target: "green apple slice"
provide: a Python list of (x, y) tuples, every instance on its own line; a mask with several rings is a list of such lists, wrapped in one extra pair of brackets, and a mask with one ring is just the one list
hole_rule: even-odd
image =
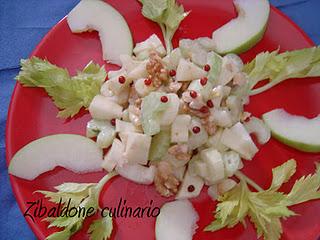
[(296, 149), (306, 152), (320, 152), (320, 115), (312, 119), (309, 119), (302, 116), (292, 115), (288, 113), (282, 109), (276, 109), (263, 115), (263, 120), (271, 130), (272, 136), (281, 142)]
[(102, 151), (93, 140), (79, 135), (71, 134), (57, 134), (38, 139), (28, 144), (18, 151), (11, 160), (9, 167), (9, 173), (15, 176), (29, 180), (33, 180), (38, 176), (43, 173), (53, 169), (58, 166), (61, 166), (74, 172), (81, 173), (96, 171), (101, 170), (101, 164), (103, 160), (103, 152)]
[(270, 5), (268, 0), (235, 0), (234, 3), (238, 13), (238, 17), (230, 21), (215, 31), (213, 33), (213, 39), (216, 45), (216, 51), (221, 54), (234, 53), (239, 54), (248, 50), (261, 40), (265, 32), (269, 16), (270, 10)]
[(121, 14), (111, 6), (105, 2), (100, 0), (81, 0), (79, 4), (68, 14), (67, 21), (72, 32), (77, 33), (84, 32), (90, 30), (98, 30), (102, 46), (103, 59), (121, 66), (120, 55), (124, 54), (132, 56), (133, 45), (131, 33), (129, 28), (125, 20)]

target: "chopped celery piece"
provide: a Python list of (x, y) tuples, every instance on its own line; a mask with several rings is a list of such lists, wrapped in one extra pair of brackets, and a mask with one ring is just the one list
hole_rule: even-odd
[(144, 131), (144, 133), (151, 136), (156, 134), (160, 132), (160, 123), (161, 113), (162, 113), (168, 108), (169, 104), (169, 102), (161, 102), (161, 97), (166, 95), (165, 93), (155, 92), (151, 92), (149, 95), (143, 98), (141, 108), (141, 119), (142, 127)]
[(171, 138), (171, 134), (170, 129), (164, 129), (166, 130), (161, 130), (157, 135), (153, 136), (149, 153), (149, 160), (152, 161), (161, 161), (162, 159), (166, 154), (170, 146)]
[(216, 82), (220, 74), (220, 73), (222, 66), (222, 62), (223, 58), (219, 55), (213, 51), (208, 54), (208, 63), (210, 66), (210, 70), (208, 76), (209, 82), (214, 83)]

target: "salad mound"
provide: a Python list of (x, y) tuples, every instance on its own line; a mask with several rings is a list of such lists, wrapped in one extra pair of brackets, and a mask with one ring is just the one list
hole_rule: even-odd
[[(114, 52), (104, 51), (104, 56), (112, 55), (121, 69), (107, 72), (103, 68), (91, 62), (75, 76), (69, 76), (68, 71), (36, 57), (21, 61), (22, 68), (16, 80), (26, 87), (43, 87), (60, 110), (58, 117), (66, 118), (75, 116), (82, 107), (86, 108), (92, 117), (86, 127), (86, 136), (95, 140), (97, 149), (102, 153), (102, 148), (106, 152), (100, 165), (109, 173), (96, 184), (65, 183), (56, 187), (57, 192), (39, 191), (53, 202), (65, 204), (69, 196), (74, 198), (73, 205), (99, 208), (99, 194), (104, 184), (117, 174), (139, 184), (153, 184), (158, 193), (164, 197), (174, 197), (176, 201), (168, 203), (161, 208), (166, 211), (157, 219), (156, 234), (158, 239), (168, 239), (168, 236), (177, 236), (181, 239), (191, 239), (197, 227), (198, 216), (188, 199), (197, 197), (207, 185), (209, 196), (218, 202), (214, 220), (203, 231), (216, 231), (225, 227), (232, 227), (239, 223), (245, 224), (245, 217), (249, 216), (256, 228), (258, 237), (262, 236), (266, 239), (280, 239), (282, 231), (280, 220), (296, 214), (287, 207), (311, 200), (320, 198), (320, 168), (317, 164), (315, 174), (300, 178), (288, 194), (279, 192), (279, 188), (290, 179), (296, 170), (296, 162), (292, 159), (277, 167), (272, 169), (273, 179), (269, 189), (264, 190), (240, 171), (247, 161), (252, 161), (259, 150), (259, 146), (268, 142), (271, 136), (271, 131), (264, 121), (245, 111), (245, 106), (250, 103), (250, 96), (267, 90), (277, 84), (288, 79), (320, 76), (320, 54), (319, 47), (305, 49), (282, 53), (278, 50), (259, 54), (249, 63), (245, 64), (238, 55), (231, 53), (220, 55), (214, 38), (202, 37), (195, 39), (181, 39), (178, 46), (173, 48), (171, 41), (180, 24), (190, 12), (185, 12), (183, 6), (178, 4), (173, 0), (139, 0), (142, 4), (142, 14), (147, 18), (159, 24), (164, 38), (164, 45), (157, 34), (152, 34), (148, 39), (135, 45), (131, 53), (131, 35), (129, 45), (125, 45), (127, 54), (114, 56)], [(65, 227), (62, 231), (50, 235), (47, 239), (68, 239), (81, 228), (85, 218), (77, 219), (56, 217), (44, 220), (50, 222), (50, 226)], [(112, 216), (91, 223), (89, 230), (92, 239), (110, 239), (113, 227)], [(80, 12), (76, 11), (76, 18), (72, 19), (72, 24), (87, 24), (101, 30), (98, 16), (93, 25), (79, 13), (86, 12), (86, 8), (82, 6)], [(105, 3), (98, 0), (83, 0), (84, 6), (91, 6), (93, 10)], [(269, 8), (268, 6), (262, 23), (264, 29), (268, 18)], [(270, 80), (266, 85), (255, 88), (258, 83), (266, 79)], [(125, 27), (125, 33), (130, 35), (126, 24), (121, 19), (121, 25)], [(251, 7), (250, 1), (236, 1)], [(28, 149), (35, 155), (36, 150), (29, 145)], [(175, 224), (171, 219), (183, 219)], [(240, 14), (241, 26), (249, 20), (243, 21)], [(244, 44), (233, 42), (232, 47)], [(124, 52), (118, 45), (117, 52)], [(112, 7), (113, 14), (120, 16)], [(227, 24), (227, 31), (225, 35), (230, 35)], [(256, 190), (251, 192), (249, 185)], [(184, 236), (180, 234), (186, 228)], [(75, 147), (70, 144), (64, 147)], [(112, 51), (109, 44), (107, 50)], [(264, 5), (270, 5), (264, 0)]]
[[(250, 113), (244, 111), (244, 105), (249, 103), (249, 80), (246, 73), (242, 72), (244, 64), (236, 54), (228, 54), (222, 57), (201, 45), (201, 39), (192, 40), (188, 39), (181, 40), (178, 48), (167, 55), (159, 38), (154, 34), (143, 42), (137, 43), (134, 49), (136, 56), (120, 55), (122, 68), (108, 73), (109, 78), (102, 86), (99, 94), (92, 99), (89, 110), (93, 119), (88, 123), (87, 128), (88, 137), (92, 137), (91, 132), (98, 131), (98, 144), (104, 148), (112, 147), (106, 155), (103, 165), (108, 172), (115, 169), (122, 175), (121, 169), (129, 165), (133, 166), (137, 164), (147, 167), (155, 166), (154, 183), (157, 191), (163, 196), (168, 197), (174, 195), (180, 198), (196, 197), (200, 192), (203, 185), (212, 186), (231, 176), (242, 166), (240, 158), (251, 160), (258, 150), (245, 126), (250, 119)], [(198, 50), (194, 46), (201, 48), (202, 54), (197, 53), (197, 59), (203, 59), (203, 65), (191, 57)], [(105, 124), (104, 128), (97, 129), (97, 125)], [(203, 184), (194, 184), (194, 179)], [(183, 188), (186, 181), (189, 185)], [(105, 141), (101, 140), (101, 133)]]

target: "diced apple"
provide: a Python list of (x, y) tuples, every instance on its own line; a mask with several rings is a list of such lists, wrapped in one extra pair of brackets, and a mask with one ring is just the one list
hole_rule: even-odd
[(201, 47), (205, 49), (205, 50), (209, 52), (215, 50), (216, 46), (215, 47), (215, 43), (212, 38), (206, 37), (201, 37), (194, 40), (199, 43)]
[(189, 61), (182, 58), (181, 58), (178, 65), (176, 73), (176, 80), (180, 82), (181, 81), (190, 81), (204, 77), (207, 75), (207, 72), (193, 63)]
[(120, 83), (119, 81), (119, 77), (121, 76), (117, 76), (108, 80), (105, 84), (106, 85), (107, 85), (109, 90), (114, 94), (112, 95), (118, 95), (124, 90), (129, 88), (131, 83), (132, 83), (132, 80), (127, 77), (129, 76), (125, 73), (126, 74), (120, 75), (125, 78), (125, 82), (124, 83)]
[(102, 44), (103, 58), (114, 64), (122, 65), (119, 56), (123, 54), (131, 55), (133, 46), (132, 38), (130, 30), (125, 20), (120, 13), (104, 1), (96, 0), (81, 0), (79, 4), (68, 14), (67, 19), (68, 24), (72, 32), (77, 33), (84, 32), (90, 30), (97, 30), (99, 33), (101, 44)]
[(147, 164), (148, 160), (149, 151), (151, 143), (151, 136), (144, 134), (139, 133), (127, 132), (127, 137), (126, 141), (125, 150), (123, 156), (127, 159), (128, 163), (133, 164), (143, 164), (141, 165)]
[(122, 68), (118, 70), (114, 70), (108, 71), (108, 78), (110, 79), (116, 77), (118, 77), (127, 73), (126, 69), (123, 67)]
[(138, 132), (135, 126), (130, 122), (123, 121), (118, 119), (116, 119), (116, 132)]
[(162, 113), (160, 117), (160, 125), (163, 126), (168, 126), (172, 124), (172, 123), (175, 119), (178, 113), (180, 104), (180, 100), (177, 94), (171, 93), (170, 94), (166, 94), (166, 95), (168, 98), (168, 103), (167, 101), (168, 106)]
[(202, 150), (200, 154), (202, 160), (206, 163), (209, 175), (207, 180), (212, 184), (216, 183), (220, 181), (225, 178), (225, 175), (224, 162), (221, 155), (216, 149), (212, 148), (207, 148), (209, 149)]
[(222, 85), (226, 85), (241, 71), (243, 67), (243, 63), (241, 59), (237, 55), (233, 54), (227, 54), (227, 55), (223, 57), (221, 69), (220, 73), (217, 79), (217, 84)]
[(168, 68), (172, 69), (176, 69), (178, 65), (180, 60), (182, 57), (181, 52), (179, 48), (175, 48), (171, 53), (162, 59), (165, 64), (166, 64)]
[(118, 135), (121, 141), (124, 145), (125, 146), (127, 142), (128, 137), (128, 133), (130, 132), (119, 132)]
[(237, 152), (245, 159), (247, 160), (251, 160), (254, 156), (257, 153), (258, 149), (252, 140), (249, 134), (243, 125), (239, 122), (230, 128), (224, 130), (221, 137), (221, 141), (224, 145)]
[(111, 89), (110, 86), (112, 83), (109, 81), (107, 81), (103, 83), (100, 89), (100, 94), (106, 97), (112, 97), (114, 94)]
[[(204, 127), (202, 125), (199, 119), (194, 118), (191, 120), (191, 124), (189, 126), (189, 132), (190, 132), (188, 144), (190, 150), (193, 150), (201, 146), (207, 142), (208, 138), (208, 134)], [(193, 130), (194, 127), (199, 127), (200, 129), (201, 130), (197, 133), (194, 133)]]
[(227, 67), (229, 63), (229, 61), (225, 58), (223, 58), (222, 64), (221, 71), (217, 80), (217, 84), (222, 85), (222, 86), (226, 85), (232, 80), (236, 73), (237, 72), (233, 72), (231, 68), (230, 70), (230, 67)]
[(195, 156), (197, 157), (193, 157), (191, 161), (189, 162), (188, 167), (189, 173), (193, 176), (199, 176), (204, 179), (207, 180), (209, 177), (209, 173), (207, 165), (199, 156)]
[(123, 177), (136, 183), (148, 185), (153, 183), (154, 178), (156, 169), (155, 166), (146, 167), (139, 164), (125, 164), (121, 167), (116, 165), (116, 171)]
[(189, 127), (191, 120), (191, 116), (186, 114), (182, 114), (184, 115), (178, 115), (172, 124), (171, 129), (171, 142), (175, 143), (179, 143), (188, 142), (189, 134)]
[[(122, 69), (121, 69), (123, 72), (118, 75), (122, 75), (123, 73), (124, 72), (130, 72), (134, 69), (139, 65), (140, 65), (141, 61), (134, 60), (132, 56), (124, 54), (125, 55), (120, 55), (120, 60), (122, 64)], [(109, 73), (111, 72), (109, 71), (108, 75), (110, 79), (111, 78)]]
[[(191, 82), (189, 85), (188, 90), (193, 91), (191, 90), (195, 91), (200, 94), (203, 101), (206, 101), (210, 99), (210, 96), (212, 91), (213, 85), (211, 82), (207, 82), (207, 84), (203, 85), (201, 83), (201, 79), (197, 79), (192, 81)], [(203, 105), (203, 102), (199, 101), (197, 102), (201, 102), (200, 109)], [(194, 100), (193, 101), (194, 103)]]
[(129, 72), (127, 77), (131, 80), (130, 82), (131, 84), (132, 80), (135, 80), (141, 78), (146, 78), (148, 77), (148, 73), (146, 69), (146, 66), (148, 61), (146, 60), (142, 62), (132, 70)]
[(188, 170), (187, 170), (178, 192), (176, 196), (176, 199), (187, 199), (197, 197), (200, 193), (203, 187), (204, 183), (204, 182), (201, 177), (191, 175)]
[(106, 81), (101, 87), (100, 92), (102, 96), (108, 97), (108, 99), (120, 105), (125, 105), (128, 101), (130, 90), (130, 88), (128, 87), (122, 88), (117, 90), (119, 91), (121, 91), (116, 94), (110, 89), (112, 89), (111, 85), (114, 84), (112, 81)]
[(147, 59), (149, 56), (150, 51), (155, 51), (162, 57), (166, 55), (166, 51), (161, 41), (156, 34), (152, 34), (149, 38), (142, 42), (136, 44), (135, 48), (133, 50), (134, 53), (138, 59)]
[(239, 121), (243, 111), (243, 103), (241, 97), (233, 95), (230, 95), (226, 100), (226, 106), (229, 108), (232, 115), (233, 122), (235, 123)]
[(229, 177), (233, 176), (236, 171), (240, 169), (240, 167), (241, 159), (239, 154), (233, 151), (223, 152), (222, 156), (224, 163), (226, 175)]
[(221, 128), (219, 129), (218, 129), (214, 135), (210, 136), (206, 144), (207, 147), (212, 147), (216, 149), (220, 152), (223, 152), (227, 150), (229, 148), (227, 147), (221, 143), (221, 138), (223, 131), (223, 129)]
[(213, 89), (211, 93), (210, 97), (215, 107), (220, 107), (221, 105), (222, 100), (230, 94), (231, 90), (232, 89), (228, 86), (223, 86), (219, 85), (214, 88)]
[(109, 172), (110, 172), (118, 165), (123, 165), (125, 161), (123, 158), (124, 148), (124, 144), (118, 139), (114, 139), (114, 140), (110, 149), (106, 155), (105, 154), (104, 160), (101, 166), (106, 170)]
[(124, 89), (119, 93), (120, 94), (111, 97), (110, 100), (112, 100), (120, 105), (125, 106), (128, 102), (129, 97), (130, 93), (130, 88), (128, 87)]
[(212, 119), (215, 124), (220, 127), (231, 127), (233, 123), (232, 118), (231, 112), (227, 109), (219, 108), (214, 108), (212, 111)]
[(179, 48), (181, 49), (181, 53), (185, 59), (191, 59), (191, 61), (199, 66), (203, 67), (207, 62), (207, 52), (197, 40), (185, 39), (183, 39), (179, 41)]
[(122, 106), (121, 106), (114, 102), (110, 100), (106, 97), (101, 95), (96, 95), (93, 99), (89, 107), (89, 111), (92, 117), (92, 118), (100, 120), (110, 120), (114, 118), (120, 118), (122, 114)]
[(144, 97), (148, 95), (151, 92), (155, 90), (156, 89), (152, 86), (154, 85), (146, 85), (145, 83), (145, 79), (147, 78), (140, 78), (135, 81), (134, 86), (136, 91), (140, 97)]

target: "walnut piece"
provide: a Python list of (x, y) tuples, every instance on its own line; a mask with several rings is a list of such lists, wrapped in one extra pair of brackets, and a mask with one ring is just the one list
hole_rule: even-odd
[(156, 173), (155, 175), (154, 182), (156, 190), (163, 196), (165, 197), (169, 197), (177, 193), (178, 189), (179, 183), (178, 179), (174, 176), (173, 172), (173, 168), (171, 164), (169, 162), (165, 161), (160, 161), (157, 165)]
[(192, 154), (188, 152), (188, 145), (186, 144), (177, 144), (175, 145), (174, 145), (168, 149), (168, 153), (174, 156), (177, 160), (186, 161), (190, 160), (192, 155)]
[(143, 99), (139, 98), (137, 99), (136, 99), (134, 103), (135, 107), (136, 107), (140, 109), (141, 109), (142, 100)]
[(151, 51), (149, 57), (149, 61), (146, 66), (146, 69), (149, 75), (148, 77), (152, 80), (152, 83), (154, 87), (158, 88), (162, 85), (167, 83), (169, 79), (168, 71), (164, 65), (161, 58), (156, 51)]

